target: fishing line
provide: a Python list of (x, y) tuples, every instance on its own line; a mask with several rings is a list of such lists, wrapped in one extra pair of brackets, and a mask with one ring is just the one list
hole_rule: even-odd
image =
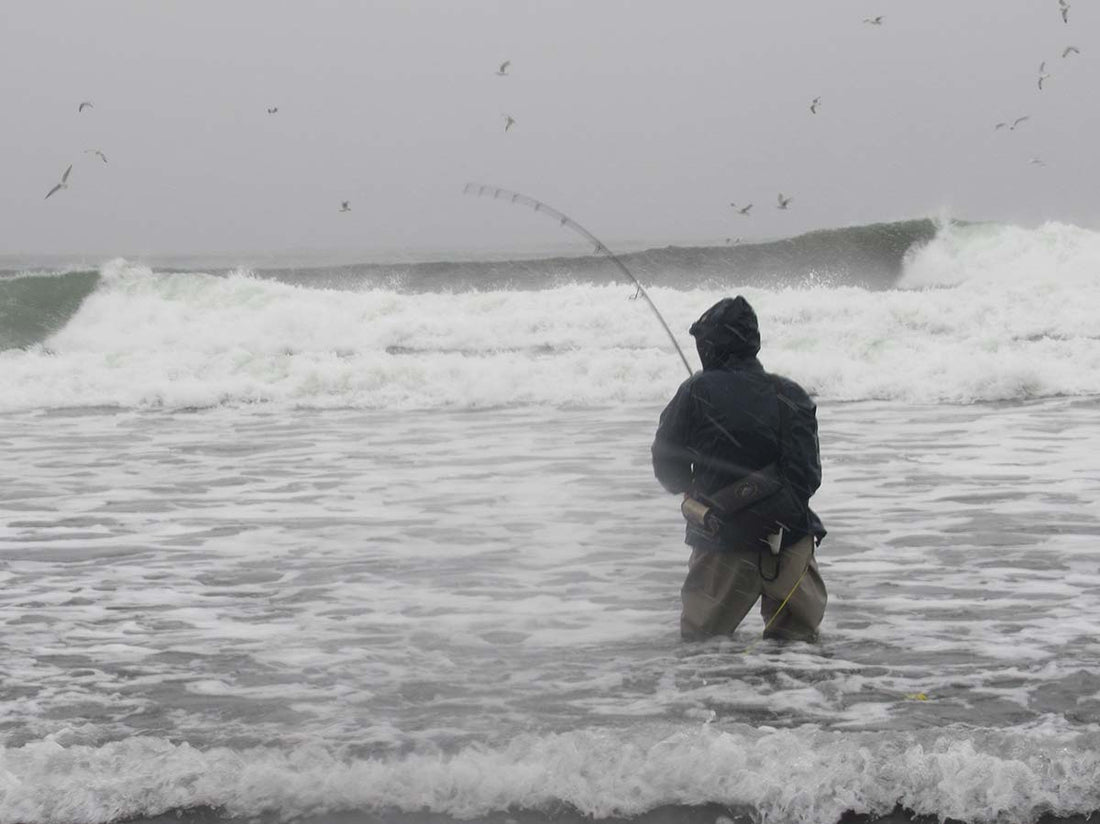
[(639, 294), (645, 299), (665, 331), (688, 372), (689, 376), (693, 375), (693, 370), (667, 323), (642, 284), (616, 255), (610, 251), (606, 245), (584, 227), (563, 213), (532, 197), (491, 185), (468, 183), (464, 188), (463, 193), (478, 196), (490, 196), (494, 199), (505, 199), (511, 203), (525, 206), (558, 220), (560, 225), (571, 229), (595, 245), (595, 252), (606, 256), (625, 274), (638, 290), (635, 297)]

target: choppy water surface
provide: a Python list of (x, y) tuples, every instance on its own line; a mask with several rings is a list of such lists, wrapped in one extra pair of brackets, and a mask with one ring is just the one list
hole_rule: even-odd
[(439, 816), (499, 824), (570, 824), (579, 817), (635, 817), (633, 824), (714, 824), (716, 813), (779, 824), (836, 822), (848, 811), (879, 815), (895, 809), (970, 822), (1019, 822), (1100, 811), (1100, 427), (1100, 233), (1056, 222), (1035, 228), (917, 223), (847, 229), (740, 248), (653, 250), (630, 257), (690, 358), (689, 324), (718, 298), (742, 292), (760, 313), (765, 367), (800, 381), (819, 401), (825, 483), (814, 502), (831, 532), (818, 554), (831, 597), (820, 645), (762, 643), (756, 614), (735, 637), (691, 646), (678, 640), (679, 589), (688, 559), (676, 502), (652, 480), (648, 449), (659, 412), (685, 371), (648, 309), (594, 259), (313, 269), (176, 271), (119, 260), (85, 271), (32, 268), (0, 275), (0, 824), (97, 824), (182, 811), (196, 824), (214, 815), (309, 818), (308, 824), (439, 824)]
[[(945, 811), (952, 781), (1007, 782), (1003, 803), (1044, 804), (1044, 780), (1067, 812), (1095, 810), (1100, 776), (1100, 601), (1100, 481), (1096, 399), (943, 407), (868, 402), (823, 406), (819, 413), (826, 482), (814, 502), (831, 532), (818, 553), (831, 599), (819, 646), (756, 642), (762, 621), (754, 614), (734, 639), (689, 646), (678, 641), (678, 594), (687, 557), (676, 504), (652, 479), (647, 453), (659, 407), (405, 412), (218, 409), (189, 413), (94, 410), (10, 414), (0, 417), (7, 480), (0, 489), (0, 688), (3, 692), (0, 819), (46, 821), (71, 788), (133, 774), (132, 815), (211, 804), (242, 813), (391, 806), (467, 814), (560, 801), (595, 814), (642, 811), (660, 803), (739, 802), (796, 821), (801, 802), (690, 765), (740, 762), (740, 776), (812, 762), (833, 777), (811, 811), (870, 808), (909, 793), (908, 807)], [(880, 800), (866, 787), (848, 799), (836, 796), (836, 782), (879, 788), (900, 759), (911, 767)], [(98, 821), (128, 810), (99, 800), (68, 801)], [(647, 780), (629, 792), (615, 783), (633, 771)], [(588, 796), (575, 783), (591, 770), (601, 777)], [(981, 799), (955, 810), (980, 819)]]

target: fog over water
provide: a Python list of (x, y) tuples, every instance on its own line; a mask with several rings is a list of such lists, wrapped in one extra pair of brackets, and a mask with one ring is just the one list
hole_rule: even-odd
[[(217, 254), (251, 263), (290, 249), (333, 258), (452, 256), (458, 250), (569, 248), (570, 239), (529, 215), (460, 198), (461, 185), (474, 178), (518, 189), (557, 205), (621, 248), (788, 236), (810, 229), (943, 214), (1033, 224), (1050, 218), (1095, 228), (1100, 214), (1094, 199), (1100, 114), (1090, 101), (1100, 57), (1100, 7), (1078, 1), (1064, 24), (1057, 3), (1008, 0), (900, 4), (874, 0), (769, 4), (699, 2), (685, 8), (657, 2), (421, 2), (170, 2), (49, 0), (0, 8), (0, 90), (5, 114), (0, 136), (0, 254), (175, 255)], [(69, 163), (75, 163), (69, 189), (42, 200)], [(994, 125), (1024, 115), (1031, 118), (1012, 133)], [(755, 203), (750, 217), (739, 217), (729, 203)], [(788, 211), (774, 208), (780, 191), (794, 198)], [(1041, 92), (1036, 81), (1043, 60), (1050, 76)], [(512, 61), (506, 78), (494, 75), (504, 59)], [(505, 134), (503, 114), (517, 119)], [(881, 27), (861, 21), (882, 14)], [(107, 164), (85, 150), (103, 150)]]

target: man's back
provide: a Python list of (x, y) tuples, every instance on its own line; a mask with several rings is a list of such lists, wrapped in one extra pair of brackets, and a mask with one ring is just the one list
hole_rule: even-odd
[[(780, 459), (779, 402), (769, 376), (758, 361), (753, 359), (697, 373), (684, 383), (661, 417), (654, 450), (654, 467), (657, 478), (672, 493), (690, 489), (709, 494)], [(690, 475), (683, 459), (689, 456), (692, 464)]]
[[(705, 368), (684, 382), (662, 414), (652, 451), (655, 476), (669, 492), (694, 492), (708, 496), (767, 466), (775, 464), (789, 506), (798, 509), (797, 519), (787, 526), (786, 544), (811, 534), (820, 539), (826, 532), (807, 502), (821, 483), (815, 404), (795, 381), (766, 372), (756, 357), (759, 335), (751, 308), (731, 301), (718, 316), (724, 341), (700, 323), (694, 326)], [(728, 334), (732, 327), (738, 334)]]

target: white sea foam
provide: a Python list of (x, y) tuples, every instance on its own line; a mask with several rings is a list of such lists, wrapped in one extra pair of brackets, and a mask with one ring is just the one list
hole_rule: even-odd
[(45, 741), (0, 751), (0, 821), (36, 824), (89, 824), (209, 805), (235, 815), (317, 816), (341, 810), (426, 812), (469, 819), (508, 809), (549, 810), (563, 803), (591, 817), (634, 815), (665, 805), (723, 804), (778, 824), (813, 824), (838, 820), (846, 810), (883, 815), (899, 803), (917, 813), (974, 822), (1027, 821), (1043, 813), (1088, 812), (1100, 808), (1100, 753), (1097, 733), (1045, 730), (971, 734), (948, 730), (886, 734), (846, 734), (809, 729), (783, 730), (736, 725), (721, 730), (706, 724), (692, 728), (643, 725), (621, 730), (582, 730), (550, 735), (521, 735), (500, 748), (472, 746), (451, 754), (436, 752), (389, 759), (348, 758), (318, 745), (302, 745), (291, 750), (213, 748), (205, 751), (155, 738), (135, 738), (94, 747)]
[(266, 810), (323, 818), (326, 811), (392, 808), (472, 817), (566, 804), (593, 816), (634, 813), (667, 804), (724, 803), (775, 822), (835, 821), (843, 809), (883, 813), (899, 802), (918, 812), (970, 821), (1031, 820), (1039, 813), (1099, 810), (1100, 666), (1097, 542), (1097, 401), (1050, 400), (988, 407), (910, 406), (894, 403), (823, 404), (819, 412), (826, 484), (813, 500), (831, 532), (818, 554), (830, 597), (820, 645), (757, 643), (763, 620), (754, 612), (732, 639), (681, 645), (676, 625), (686, 554), (676, 501), (653, 481), (647, 453), (660, 406), (402, 413), (221, 407), (192, 414), (134, 412), (0, 415), (0, 437), (9, 477), (0, 498), (0, 628), (4, 643), (0, 815), (1, 824), (100, 823), (177, 808), (216, 806), (243, 817)]
[[(188, 407), (265, 401), (309, 407), (420, 408), (539, 404), (564, 406), (657, 402), (684, 377), (684, 368), (644, 303), (628, 301), (628, 288), (578, 283), (549, 290), (409, 294), (377, 288), (354, 292), (306, 288), (235, 273), (226, 277), (192, 273), (160, 273), (119, 260), (104, 266), (102, 282), (66, 326), (41, 346), (0, 353), (0, 410), (93, 405)], [(853, 288), (743, 289), (761, 317), (764, 365), (794, 378), (825, 400), (887, 399), (952, 403), (1100, 393), (1100, 341), (1095, 320), (1100, 304), (1100, 234), (1054, 223), (1035, 230), (998, 226), (952, 227), (911, 255), (899, 289), (879, 292)], [(686, 327), (712, 302), (735, 289), (651, 290), (692, 363), (696, 355)]]
[[(763, 623), (755, 613), (732, 640), (681, 646), (675, 633), (685, 550), (675, 504), (652, 480), (647, 452), (657, 414), (684, 372), (647, 309), (624, 288), (578, 284), (549, 290), (414, 295), (384, 290), (326, 291), (236, 275), (166, 274), (116, 261), (76, 315), (42, 347), (0, 353), (0, 408), (217, 406), (198, 414), (8, 414), (0, 417), (9, 481), (0, 497), (0, 624), (4, 636), (0, 824), (95, 824), (175, 809), (214, 805), (236, 815), (394, 809), (469, 817), (570, 805), (588, 816), (630, 815), (668, 804), (722, 803), (770, 822), (835, 821), (843, 811), (888, 812), (896, 803), (934, 816), (988, 822), (1100, 810), (1100, 666), (1097, 546), (1096, 401), (1059, 400), (968, 408), (890, 403), (820, 404), (825, 485), (813, 500), (831, 532), (819, 555), (831, 595), (821, 646), (753, 644)], [(762, 315), (765, 365), (801, 380), (823, 399), (878, 398), (935, 402), (1099, 392), (1093, 234), (1054, 225), (1031, 232), (971, 226), (913, 253), (902, 288), (880, 293), (857, 289), (745, 290)], [(657, 288), (654, 297), (679, 331), (721, 292)], [(346, 411), (287, 411), (285, 405), (363, 407)], [(496, 404), (515, 408), (474, 414), (441, 411)], [(375, 411), (428, 406), (426, 413)]]

